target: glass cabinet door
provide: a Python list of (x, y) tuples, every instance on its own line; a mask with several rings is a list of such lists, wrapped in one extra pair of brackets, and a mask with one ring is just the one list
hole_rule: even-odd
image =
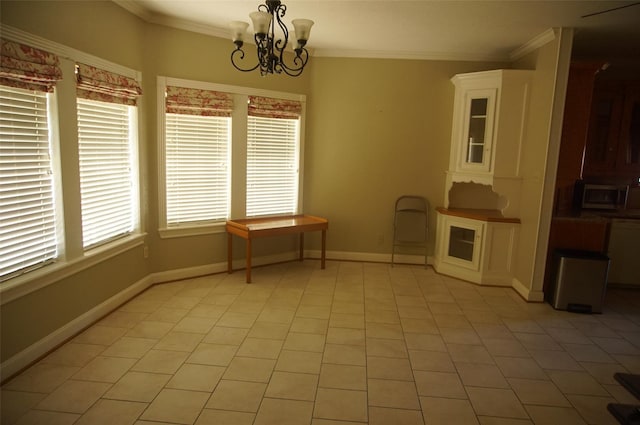
[(585, 150), (584, 167), (583, 173), (587, 176), (599, 175), (605, 173), (609, 170), (615, 169), (620, 137), (620, 127), (619, 123), (623, 112), (623, 98), (616, 91), (599, 89), (594, 95), (591, 110), (590, 126)]
[(622, 132), (622, 142), (624, 146), (622, 163), (627, 166), (637, 167), (640, 163), (640, 93), (628, 93), (626, 99), (624, 113), (621, 126)]
[(468, 132), (468, 136), (466, 150), (466, 162), (471, 163), (482, 164), (485, 146), (485, 133), (487, 117), (487, 108), (488, 98), (479, 98), (477, 99), (471, 99), (470, 110), (470, 116)]
[(479, 270), (480, 252), (484, 225), (476, 220), (445, 216), (444, 229), (445, 238), (444, 253), (444, 261), (451, 264), (474, 270)]
[(492, 89), (484, 89), (480, 90), (469, 90), (466, 96), (464, 118), (463, 136), (460, 147), (460, 168), (479, 171), (490, 171), (491, 150), (492, 146), (493, 114), (496, 90)]
[(467, 261), (472, 261), (473, 257), (475, 238), (475, 230), (467, 228), (459, 227), (451, 225), (450, 230), (449, 241), (448, 256), (458, 258)]

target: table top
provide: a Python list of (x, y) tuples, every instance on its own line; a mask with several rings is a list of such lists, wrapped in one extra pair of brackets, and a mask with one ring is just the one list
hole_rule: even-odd
[(255, 231), (277, 229), (296, 228), (308, 226), (314, 226), (318, 225), (323, 227), (327, 225), (328, 223), (327, 219), (309, 215), (290, 215), (288, 216), (282, 216), (264, 217), (241, 219), (233, 219), (227, 221), (227, 225), (249, 231)]

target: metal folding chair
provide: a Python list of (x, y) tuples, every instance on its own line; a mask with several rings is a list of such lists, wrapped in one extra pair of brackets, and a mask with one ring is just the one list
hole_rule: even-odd
[(392, 254), (391, 262), (393, 267), (395, 260), (396, 248), (403, 247), (418, 248), (422, 247), (425, 251), (425, 267), (427, 264), (427, 245), (429, 204), (425, 197), (404, 195), (398, 198), (395, 204), (394, 227), (394, 232)]

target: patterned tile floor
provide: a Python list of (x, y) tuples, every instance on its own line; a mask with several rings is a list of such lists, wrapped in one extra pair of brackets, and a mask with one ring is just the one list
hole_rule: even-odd
[(153, 286), (1, 387), (1, 424), (136, 424), (252, 424), (256, 425), (445, 424), (519, 425), (530, 424), (617, 424), (605, 408), (608, 402), (639, 403), (612, 378), (615, 372), (640, 373), (640, 291), (609, 289), (604, 314), (586, 315), (557, 311), (543, 303), (525, 303), (512, 289), (478, 286), (436, 274), (431, 268), (331, 261), (323, 271), (315, 260), (255, 268), (253, 285), (244, 284), (244, 272), (215, 275)]

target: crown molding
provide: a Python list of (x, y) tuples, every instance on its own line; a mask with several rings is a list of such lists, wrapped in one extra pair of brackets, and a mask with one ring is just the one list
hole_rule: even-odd
[[(461, 61), (491, 61), (504, 62), (509, 60), (509, 55), (485, 54), (474, 52), (419, 52), (397, 51), (378, 51), (335, 49), (308, 48), (310, 55), (314, 57), (358, 58), (381, 59), (424, 60)], [(226, 39), (230, 39), (230, 30), (158, 14), (150, 14), (135, 2), (130, 0), (114, 0), (114, 2), (149, 23)], [(254, 44), (253, 40), (247, 40), (244, 44)]]
[(147, 9), (142, 6), (137, 2), (133, 0), (111, 0), (116, 4), (133, 14), (137, 16), (146, 21), (150, 21), (151, 15)]
[(536, 36), (523, 45), (512, 51), (509, 55), (509, 61), (515, 61), (536, 50), (548, 43), (552, 41), (556, 38), (556, 33), (557, 29), (549, 28), (540, 34)]
[(224, 38), (230, 38), (230, 31), (227, 29), (216, 27), (210, 25), (202, 24), (187, 20), (150, 12), (137, 2), (132, 0), (112, 0), (116, 4), (145, 21), (150, 23), (202, 34)]
[(315, 57), (357, 58), (370, 59), (385, 59), (408, 60), (423, 60), (446, 61), (468, 61), (472, 62), (479, 61), (486, 61), (505, 62), (509, 61), (508, 55), (504, 55), (489, 53), (467, 52), (418, 52), (396, 51), (378, 51), (356, 50), (326, 49), (317, 48), (313, 51)]
[[(548, 29), (528, 42), (509, 53), (504, 54), (488, 52), (483, 53), (475, 52), (419, 52), (397, 51), (385, 51), (334, 49), (327, 49), (319, 48), (309, 49), (311, 56), (318, 57), (353, 58), (384, 59), (454, 61), (472, 61), (509, 62), (514, 61), (533, 51), (554, 39), (555, 35), (554, 29)], [(223, 38), (230, 38), (230, 34), (228, 29), (197, 23), (187, 20), (149, 12), (140, 3), (133, 0), (112, 0), (118, 5), (147, 22), (187, 31)], [(252, 44), (252, 39), (246, 41)]]
[(197, 23), (188, 20), (171, 17), (164, 15), (153, 15), (148, 22), (159, 25), (167, 26), (173, 28), (202, 34), (221, 38), (228, 39), (231, 45), (231, 35), (230, 30), (205, 24)]

